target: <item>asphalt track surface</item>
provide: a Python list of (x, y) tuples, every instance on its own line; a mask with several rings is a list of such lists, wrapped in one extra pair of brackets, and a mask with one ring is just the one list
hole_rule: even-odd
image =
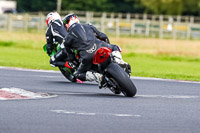
[(153, 79), (131, 78), (138, 90), (137, 95), (133, 98), (128, 98), (121, 95), (114, 95), (107, 89), (98, 89), (97, 84), (95, 83), (86, 83), (82, 84), (78, 83), (71, 83), (64, 78), (59, 72), (43, 72), (35, 71), (15, 70), (11, 68), (0, 68), (0, 88), (8, 88), (13, 87), (35, 92), (51, 93), (58, 96), (52, 98), (24, 100), (0, 100), (0, 133), (200, 133), (200, 83), (196, 82), (187, 82)]

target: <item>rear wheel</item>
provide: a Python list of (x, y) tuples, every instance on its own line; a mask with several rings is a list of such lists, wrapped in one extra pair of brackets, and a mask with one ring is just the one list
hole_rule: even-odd
[(114, 85), (114, 86), (108, 88), (115, 94), (120, 94), (121, 92), (120, 86), (119, 85), (115, 80), (115, 79), (111, 77), (112, 78), (109, 78)]
[(59, 69), (64, 76), (66, 78), (70, 81), (72, 82), (76, 82), (76, 78), (72, 75), (71, 74), (68, 69), (70, 68), (60, 67), (59, 68)]
[(131, 80), (128, 76), (128, 75), (118, 64), (112, 63), (107, 67), (107, 73), (117, 82), (120, 87), (119, 87), (121, 91), (124, 95), (128, 97), (132, 97), (135, 96), (135, 95), (137, 91), (136, 87), (135, 86)]

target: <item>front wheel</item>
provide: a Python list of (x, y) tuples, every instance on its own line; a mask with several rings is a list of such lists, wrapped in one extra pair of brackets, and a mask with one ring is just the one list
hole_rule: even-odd
[(135, 86), (131, 80), (128, 76), (128, 75), (119, 65), (115, 63), (111, 63), (107, 68), (107, 72), (109, 75), (110, 76), (118, 83), (119, 87), (119, 88), (124, 95), (128, 97), (132, 97), (136, 95), (137, 90)]
[(76, 82), (76, 78), (69, 72), (71, 70), (67, 70), (70, 68), (63, 67), (59, 67), (59, 69), (64, 76), (66, 78), (70, 81), (72, 82)]

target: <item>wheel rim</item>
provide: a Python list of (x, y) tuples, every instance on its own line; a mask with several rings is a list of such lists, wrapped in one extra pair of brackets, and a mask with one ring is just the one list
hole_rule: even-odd
[[(112, 87), (114, 88), (109, 90), (113, 91), (112, 92), (116, 94), (120, 94), (121, 92), (121, 90), (119, 84), (112, 78), (108, 78), (118, 87), (116, 88)], [(120, 89), (117, 89), (118, 88)]]

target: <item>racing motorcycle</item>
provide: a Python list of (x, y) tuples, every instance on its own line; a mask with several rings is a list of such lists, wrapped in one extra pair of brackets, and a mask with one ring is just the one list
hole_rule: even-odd
[[(109, 88), (114, 94), (118, 94), (122, 93), (126, 96), (128, 97), (132, 97), (136, 95), (137, 90), (130, 78), (130, 71), (129, 69), (125, 69), (121, 67), (116, 63), (115, 63), (111, 53), (112, 51), (110, 48), (106, 47), (101, 47), (96, 51), (94, 56), (93, 59), (93, 71), (99, 72), (99, 73), (103, 74), (103, 88)], [(75, 78), (75, 77), (73, 74), (78, 66), (78, 60), (75, 60), (73, 63), (69, 62), (67, 66), (68, 67), (59, 67), (59, 69), (61, 72), (69, 81), (73, 82), (77, 82), (84, 83), (80, 80)], [(61, 50), (59, 43), (56, 48), (55, 48), (50, 56), (53, 56), (57, 51)], [(75, 49), (74, 53), (78, 59), (78, 54), (76, 50)], [(43, 48), (46, 53), (46, 46), (45, 44)], [(64, 61), (67, 61), (67, 57), (66, 60)]]

